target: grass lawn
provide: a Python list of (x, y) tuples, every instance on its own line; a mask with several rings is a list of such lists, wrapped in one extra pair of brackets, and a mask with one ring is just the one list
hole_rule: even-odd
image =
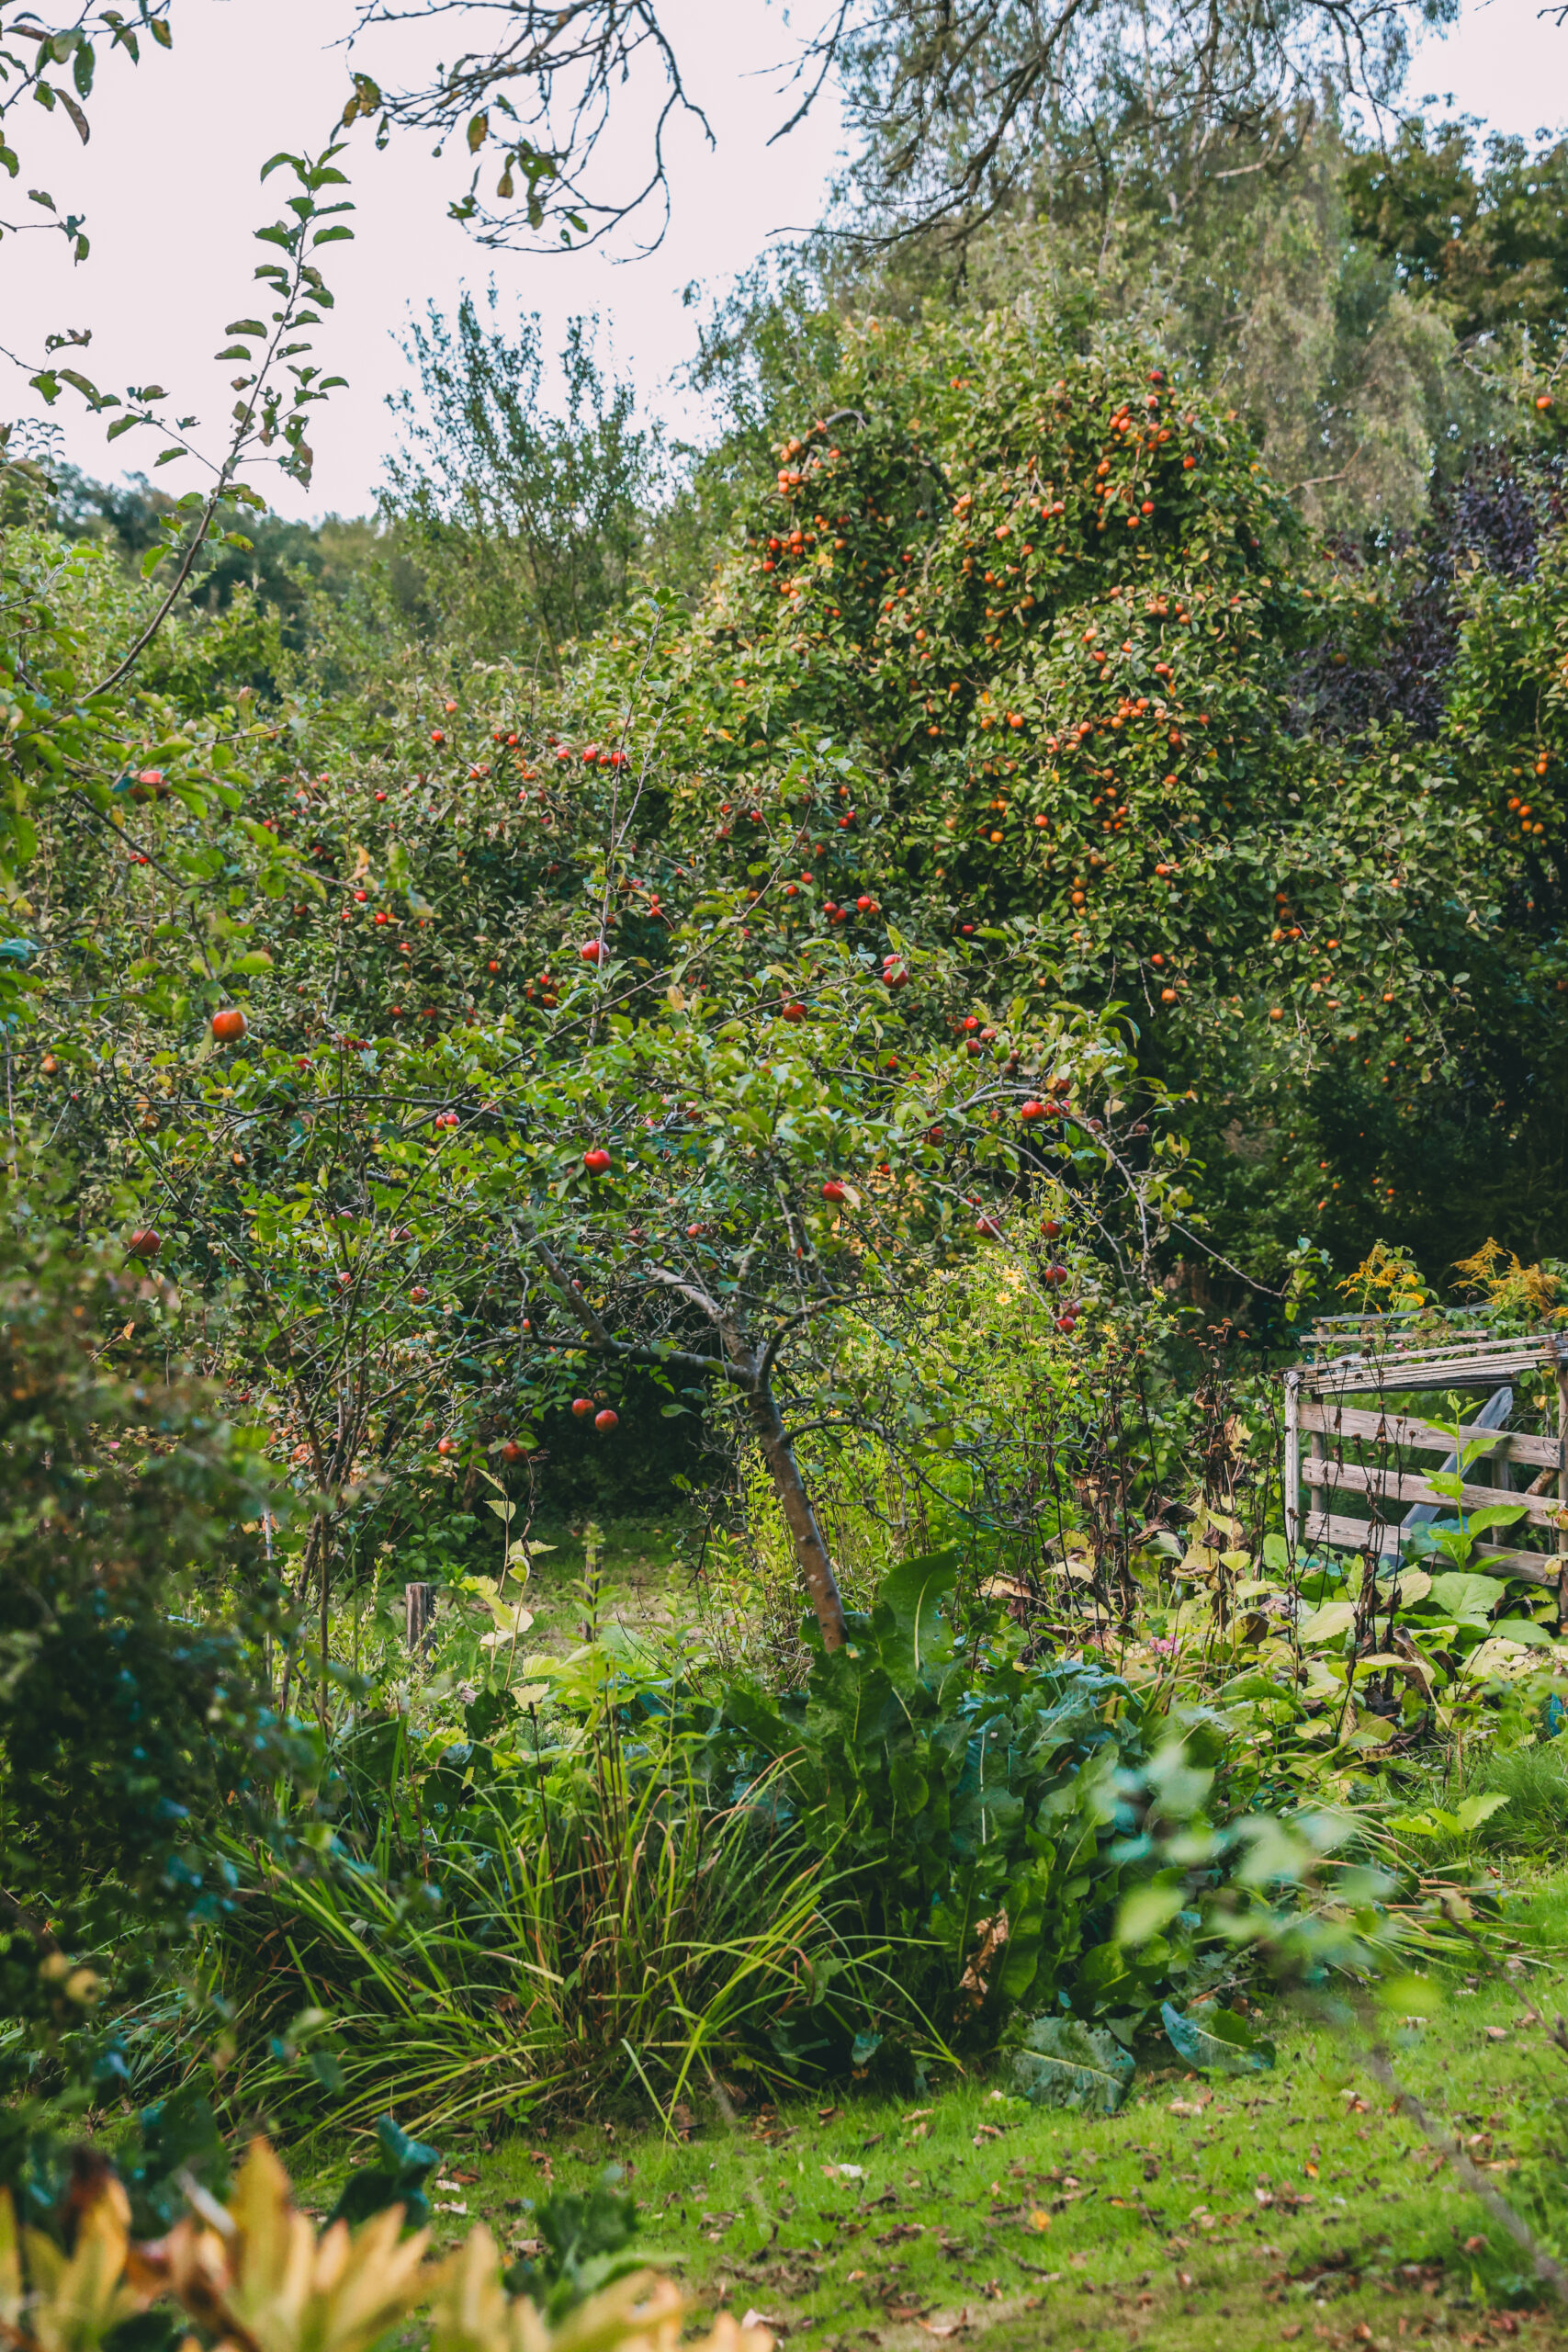
[[(1178, 2065), (1142, 2069), (1123, 2111), (1111, 2119), (1030, 2109), (982, 2080), (896, 2100), (866, 2095), (743, 2107), (728, 2121), (701, 2100), (688, 2139), (636, 2121), (565, 2123), (474, 2153), (451, 2146), (435, 2196), (438, 2241), (450, 2242), (482, 2217), (505, 2245), (531, 2238), (530, 2201), (551, 2188), (588, 2188), (608, 2162), (621, 2165), (643, 2211), (648, 2254), (677, 2272), (702, 2311), (757, 2312), (790, 2346), (903, 2352), (986, 2334), (990, 2352), (1116, 2345), (1253, 2351), (1280, 2345), (1568, 2343), (1568, 2313), (1537, 2295), (1525, 2260), (1358, 2063), (1355, 2040), (1284, 2004), (1272, 2018), (1278, 2064), (1263, 2076), (1201, 2081)], [(1568, 2243), (1568, 2178), (1542, 2145), (1562, 2146), (1568, 2117), (1568, 2061), (1549, 2039), (1568, 1959), (1568, 1877), (1540, 1878), (1507, 1900), (1508, 1929), (1521, 1948), (1509, 1979), (1450, 1980), (1426, 2022), (1398, 2023), (1390, 2039), (1396, 2072), (1556, 2251)]]

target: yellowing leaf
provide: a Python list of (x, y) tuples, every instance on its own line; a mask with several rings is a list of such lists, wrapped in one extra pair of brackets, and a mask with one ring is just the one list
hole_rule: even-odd
[(1298, 1638), (1304, 1645), (1314, 1645), (1343, 1637), (1354, 1623), (1356, 1611), (1354, 1603), (1348, 1601), (1331, 1601), (1322, 1605), (1302, 1620), (1298, 1627)]
[(121, 2185), (111, 2177), (79, 2223), (74, 2247), (69, 2258), (38, 2232), (24, 2232), (28, 2268), (41, 2295), (27, 2313), (27, 2332), (42, 2352), (92, 2352), (113, 2329), (146, 2307), (152, 2296), (128, 2281), (130, 2207)]

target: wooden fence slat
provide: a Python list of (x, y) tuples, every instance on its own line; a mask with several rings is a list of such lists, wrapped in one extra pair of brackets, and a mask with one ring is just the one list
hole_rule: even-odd
[(1460, 1349), (1402, 1357), (1396, 1353), (1356, 1355), (1317, 1363), (1304, 1368), (1303, 1385), (1311, 1395), (1390, 1393), (1432, 1387), (1495, 1385), (1497, 1378), (1522, 1372), (1559, 1371), (1561, 1361), (1558, 1340), (1551, 1338), (1532, 1342), (1500, 1343), (1494, 1349), (1470, 1351)]
[[(1478, 1544), (1472, 1554), (1470, 1571), (1497, 1577), (1517, 1577), (1546, 1588), (1558, 1585), (1558, 1563), (1552, 1555), (1521, 1552)], [(1370, 1523), (1316, 1510), (1306, 1514), (1303, 1537), (1308, 1545), (1320, 1542), (1337, 1549), (1370, 1551), (1373, 1532)], [(1399, 1549), (1399, 1529), (1386, 1525), (1378, 1532), (1381, 1550), (1385, 1556), (1393, 1557)], [(1421, 1564), (1433, 1575), (1444, 1572), (1442, 1557), (1424, 1559)]]
[[(1391, 1468), (1325, 1460), (1305, 1464), (1304, 1474), (1308, 1484), (1334, 1490), (1372, 1496), (1385, 1502), (1431, 1505), (1440, 1512), (1452, 1511), (1457, 1506), (1416, 1473), (1397, 1473)], [(1555, 1530), (1563, 1507), (1557, 1495), (1546, 1497), (1513, 1497), (1510, 1507), (1522, 1510), (1529, 1523)], [(1463, 1509), (1475, 1510), (1499, 1502), (1495, 1488), (1466, 1484), (1461, 1490)]]
[[(1327, 1436), (1448, 1454), (1454, 1450), (1453, 1431), (1410, 1417), (1303, 1399), (1299, 1408), (1299, 1426), (1304, 1430), (1321, 1432)], [(1562, 1467), (1563, 1443), (1560, 1437), (1535, 1436), (1511, 1431), (1472, 1431), (1468, 1424), (1461, 1428), (1461, 1443), (1469, 1444), (1472, 1435), (1487, 1438), (1485, 1459), (1499, 1459), (1557, 1470)]]

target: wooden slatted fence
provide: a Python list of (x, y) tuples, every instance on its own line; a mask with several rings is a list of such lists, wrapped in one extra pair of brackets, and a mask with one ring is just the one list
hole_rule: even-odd
[[(1456, 1454), (1455, 1431), (1414, 1412), (1402, 1399), (1426, 1389), (1479, 1389), (1492, 1393), (1479, 1418), (1460, 1430), (1460, 1443), (1482, 1447), (1466, 1467), (1461, 1506), (1467, 1513), (1506, 1500), (1526, 1514), (1506, 1531), (1512, 1543), (1478, 1540), (1470, 1565), (1477, 1572), (1556, 1588), (1568, 1620), (1568, 1333), (1497, 1337), (1477, 1323), (1433, 1332), (1400, 1328), (1399, 1319), (1327, 1318), (1310, 1331), (1307, 1360), (1286, 1375), (1285, 1495), (1288, 1532), (1293, 1542), (1395, 1558), (1407, 1547), (1414, 1524), (1455, 1512), (1455, 1502), (1434, 1488), (1413, 1455), (1438, 1455), (1451, 1468)], [(1541, 1371), (1552, 1374), (1559, 1394), (1556, 1435), (1510, 1430), (1512, 1378)], [(1528, 1530), (1540, 1532), (1542, 1549), (1517, 1541)]]

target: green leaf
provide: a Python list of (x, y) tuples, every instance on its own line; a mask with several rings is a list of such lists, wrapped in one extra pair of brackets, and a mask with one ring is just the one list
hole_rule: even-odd
[(1253, 2074), (1271, 2069), (1275, 2062), (1274, 2043), (1261, 2037), (1245, 2018), (1217, 2006), (1204, 2006), (1183, 2016), (1168, 2001), (1161, 2004), (1161, 2016), (1168, 2041), (1179, 2058), (1199, 2071), (1230, 2075)]
[(1556, 1645), (1561, 1637), (1548, 1627), (1529, 1619), (1503, 1619), (1488, 1628), (1493, 1637), (1506, 1639), (1526, 1646), (1551, 1647)]
[(1135, 2073), (1134, 2061), (1108, 2030), (1069, 2018), (1049, 2017), (1035, 2021), (1025, 2031), (1022, 2047), (1012, 2054), (1011, 2072), (1014, 2089), (1032, 2105), (1110, 2115), (1119, 2111)]
[(389, 2115), (378, 2120), (376, 2133), (383, 2153), (383, 2163), (351, 2175), (328, 2222), (342, 2220), (353, 2226), (396, 2203), (403, 2203), (405, 2227), (421, 2228), (429, 2219), (429, 2206), (423, 2190), (426, 2178), (442, 2160), (437, 2149), (409, 2137)]
[(1521, 1505), (1486, 1505), (1468, 1513), (1465, 1521), (1466, 1532), (1472, 1535), (1495, 1528), (1513, 1525), (1527, 1516), (1527, 1507)]
[(1116, 1939), (1122, 1944), (1138, 1946), (1159, 1935), (1184, 1905), (1185, 1896), (1181, 1884), (1154, 1883), (1134, 1889), (1123, 1901), (1115, 1928)]
[(1452, 1570), (1432, 1578), (1429, 1602), (1445, 1614), (1472, 1623), (1486, 1623), (1499, 1597), (1498, 1582), (1486, 1577)]
[(488, 111), (481, 111), (471, 119), (468, 127), (467, 140), (470, 153), (477, 153), (489, 136), (490, 123)]
[(1299, 1642), (1312, 1645), (1344, 1637), (1354, 1623), (1356, 1612), (1355, 1604), (1349, 1601), (1329, 1601), (1312, 1611), (1300, 1621), (1297, 1630)]
[(312, 249), (328, 243), (353, 239), (355, 232), (344, 223), (338, 223), (318, 232), (311, 240)]

